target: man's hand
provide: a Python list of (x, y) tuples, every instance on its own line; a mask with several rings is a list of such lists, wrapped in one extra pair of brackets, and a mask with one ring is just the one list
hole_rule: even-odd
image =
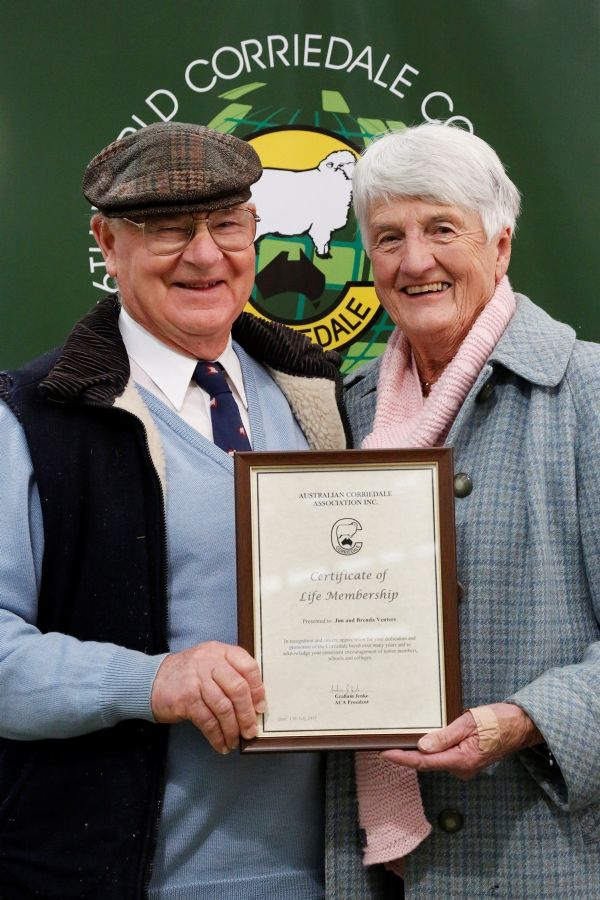
[[(426, 735), (418, 742), (418, 751), (391, 750), (381, 753), (382, 757), (396, 763), (421, 771), (444, 770), (463, 780), (468, 780), (489, 765), (519, 750), (541, 743), (544, 739), (532, 721), (519, 706), (507, 703), (498, 703), (468, 711), (444, 728)], [(479, 728), (475, 716), (479, 721)]]
[(157, 722), (168, 723), (190, 720), (204, 735), (214, 749), (225, 754), (237, 746), (240, 734), (248, 740), (257, 734), (256, 715), (266, 710), (265, 693), (257, 663), (245, 650), (238, 646), (211, 641), (167, 656), (159, 667), (152, 689), (151, 702), (153, 714)]

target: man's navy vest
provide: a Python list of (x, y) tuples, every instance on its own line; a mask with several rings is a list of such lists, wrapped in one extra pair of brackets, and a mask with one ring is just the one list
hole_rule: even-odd
[[(119, 303), (106, 297), (75, 328), (61, 352), (50, 353), (13, 374), (0, 374), (0, 396), (19, 417), (28, 441), (41, 502), (45, 541), (37, 625), (42, 632), (57, 631), (79, 639), (110, 642), (150, 654), (166, 653), (166, 559), (164, 509), (161, 487), (150, 457), (144, 427), (134, 415), (112, 405), (129, 379), (129, 363), (118, 329)], [(28, 741), (0, 740), (0, 900), (76, 900), (137, 900), (146, 894), (162, 796), (168, 727), (131, 719), (113, 727), (71, 739)], [(234, 323), (233, 336), (256, 357), (284, 372), (333, 381), (338, 402), (341, 394), (337, 355), (322, 352), (302, 335), (244, 314)]]
[[(164, 516), (161, 488), (149, 457), (143, 425), (132, 415), (109, 405), (122, 389), (128, 377), (128, 361), (117, 341), (105, 341), (105, 330), (116, 330), (116, 309), (107, 305), (92, 312), (97, 324), (88, 359), (82, 361), (77, 394), (70, 395), (68, 364), (62, 382), (60, 364), (52, 385), (42, 384), (60, 356), (54, 352), (3, 379), (2, 396), (20, 419), (28, 441), (41, 502), (45, 540), (37, 626), (44, 632), (57, 631), (82, 640), (106, 641), (151, 654), (166, 652)], [(28, 741), (0, 740), (0, 897), (4, 900), (29, 900), (33, 898), (104, 900), (134, 900), (145, 895), (162, 791), (162, 775), (168, 728), (134, 720), (72, 739)], [(100, 379), (92, 356), (112, 375)]]

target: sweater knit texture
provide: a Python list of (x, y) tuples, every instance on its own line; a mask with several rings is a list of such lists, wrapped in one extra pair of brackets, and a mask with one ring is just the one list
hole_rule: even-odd
[[(192, 723), (180, 723), (170, 734), (166, 785), (149, 897), (153, 900), (260, 900), (264, 895), (290, 900), (321, 900), (324, 894), (322, 862), (323, 830), (323, 764), (318, 754), (294, 754), (242, 756), (235, 751), (223, 757), (213, 751)], [(209, 639), (237, 643), (233, 459), (200, 435), (145, 390), (142, 395), (158, 427), (166, 455), (167, 487), (167, 526), (169, 570), (169, 642), (172, 652)], [(264, 370), (236, 347), (242, 365), (255, 449), (305, 450), (307, 444), (280, 391)], [(210, 536), (218, 535), (218, 545)]]
[[(442, 443), (457, 413), (487, 359), (506, 328), (516, 308), (516, 301), (508, 280), (505, 276), (467, 334), (456, 354), (432, 388), (429, 396), (424, 400), (416, 366), (408, 338), (397, 328), (388, 342), (382, 361), (377, 392), (377, 403), (373, 430), (362, 442), (363, 448), (422, 448)], [(399, 766), (380, 758), (376, 752), (356, 753), (356, 774), (360, 824), (365, 831), (364, 864), (385, 863), (400, 876), (403, 870), (401, 858), (407, 855), (431, 833), (431, 826), (425, 816), (416, 772), (408, 767)]]
[[(171, 728), (163, 804), (149, 893), (150, 900), (262, 900), (266, 895), (288, 900), (319, 900), (323, 899), (324, 761), (320, 754), (217, 754), (189, 722)], [(153, 679), (164, 655), (152, 656), (103, 642), (83, 642), (58, 633), (39, 634), (34, 626), (44, 547), (41, 507), (23, 431), (14, 415), (0, 401), (0, 482), (2, 489), (0, 520), (4, 537), (0, 551), (0, 592), (12, 601), (0, 613), (0, 659), (4, 686), (0, 696), (0, 718), (4, 735), (19, 740), (65, 737), (106, 728), (127, 717), (152, 721), (150, 698)], [(154, 422), (164, 450), (167, 477), (168, 635), (172, 652), (209, 639), (237, 643), (233, 460), (142, 387), (148, 417)], [(250, 411), (255, 449), (306, 450), (306, 440), (279, 389), (263, 367), (238, 348)], [(25, 636), (29, 646), (27, 655), (19, 650)], [(31, 704), (31, 696), (43, 696), (43, 702)], [(0, 889), (0, 897), (17, 897)]]
[(424, 400), (415, 363), (408, 338), (397, 328), (389, 339), (382, 361), (377, 394), (377, 405), (373, 431), (361, 443), (364, 448), (428, 447), (442, 442), (463, 402), (492, 350), (503, 333), (515, 310), (516, 302), (507, 277), (505, 276), (467, 334), (455, 356), (432, 387), (429, 397)]

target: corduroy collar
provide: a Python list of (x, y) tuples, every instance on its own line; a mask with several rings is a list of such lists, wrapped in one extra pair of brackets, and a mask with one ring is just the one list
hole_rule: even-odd
[[(46, 398), (67, 402), (89, 402), (110, 405), (122, 394), (129, 379), (129, 361), (118, 327), (120, 304), (117, 296), (108, 296), (103, 299), (82, 319), (77, 323), (67, 340), (57, 361), (48, 375), (40, 384), (40, 390)], [(338, 377), (339, 355), (330, 351), (324, 353), (301, 333), (272, 322), (265, 321), (243, 312), (233, 325), (232, 337), (254, 358), (273, 369), (287, 374), (336, 381)]]

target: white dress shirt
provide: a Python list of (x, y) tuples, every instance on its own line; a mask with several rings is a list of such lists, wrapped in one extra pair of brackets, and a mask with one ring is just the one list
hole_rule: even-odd
[[(197, 361), (167, 346), (137, 323), (122, 306), (119, 318), (119, 327), (130, 362), (131, 376), (136, 383), (150, 391), (160, 400), (203, 436), (212, 441), (213, 437), (209, 395), (192, 378)], [(217, 360), (223, 367), (234, 398), (239, 408), (243, 424), (251, 441), (251, 430), (240, 362), (233, 348), (230, 335), (226, 348)]]

